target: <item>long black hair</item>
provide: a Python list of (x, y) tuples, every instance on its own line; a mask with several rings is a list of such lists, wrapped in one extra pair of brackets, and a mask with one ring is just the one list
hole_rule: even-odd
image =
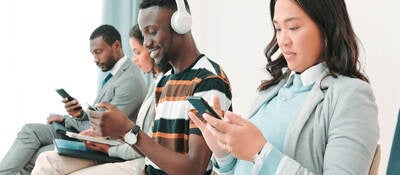
[[(324, 46), (322, 51), (321, 56), (327, 64), (331, 76), (336, 77), (337, 74), (360, 79), (364, 81), (369, 82), (367, 77), (362, 73), (360, 69), (358, 41), (351, 24), (344, 0), (293, 0), (312, 20), (318, 27), (323, 37)], [(259, 86), (259, 90), (264, 90), (277, 83), (284, 78), (289, 75), (290, 71), (289, 69), (284, 70), (283, 68), (287, 68), (287, 62), (281, 53), (276, 59), (271, 58), (279, 49), (275, 30), (274, 35), (264, 52), (267, 59), (267, 63), (265, 69), (272, 75), (272, 79), (265, 81)], [(276, 0), (270, 0), (270, 9), (271, 23), (274, 18)]]

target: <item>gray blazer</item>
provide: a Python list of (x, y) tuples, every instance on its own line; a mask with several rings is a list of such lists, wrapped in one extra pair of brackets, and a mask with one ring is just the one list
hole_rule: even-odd
[[(108, 81), (103, 88), (99, 90), (94, 104), (102, 102), (107, 102), (116, 106), (120, 110), (126, 114), (132, 121), (135, 121), (137, 116), (138, 112), (147, 92), (147, 88), (143, 78), (137, 67), (135, 67), (131, 60), (127, 59), (117, 72), (112, 78), (108, 80)], [(88, 129), (90, 125), (88, 115), (85, 111), (83, 117), (79, 118), (73, 118), (69, 116), (64, 116), (65, 120), (65, 126), (68, 128), (74, 128), (81, 131)]]
[[(330, 76), (323, 79), (328, 71), (326, 68), (325, 72), (314, 85), (299, 111), (290, 123), (285, 138), (283, 151), (284, 157), (278, 166), (276, 174), (288, 175), (307, 174), (342, 175), (346, 174), (363, 175), (367, 175), (372, 161), (379, 137), (378, 114), (373, 93), (369, 84), (358, 79), (341, 76), (334, 78)], [(262, 105), (265, 101), (269, 100), (277, 94), (279, 89), (284, 85), (287, 80), (286, 78), (278, 84), (263, 91), (259, 92), (249, 116), (252, 117)], [(320, 83), (323, 90), (320, 88)]]

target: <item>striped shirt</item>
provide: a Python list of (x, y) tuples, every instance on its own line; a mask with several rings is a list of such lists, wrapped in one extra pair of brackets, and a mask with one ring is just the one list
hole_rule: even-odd
[[(173, 70), (171, 70), (164, 75), (157, 85), (156, 94), (156, 113), (152, 136), (158, 143), (178, 153), (187, 154), (189, 151), (189, 135), (194, 134), (201, 135), (201, 131), (191, 122), (188, 116), (188, 112), (194, 109), (186, 99), (189, 96), (200, 96), (211, 104), (213, 96), (219, 96), (222, 110), (232, 110), (231, 99), (232, 98), (230, 86), (228, 79), (220, 66), (203, 55), (200, 55), (193, 64), (183, 71), (174, 75)], [(167, 174), (160, 170), (160, 168), (146, 158), (147, 171), (151, 170), (150, 174)]]

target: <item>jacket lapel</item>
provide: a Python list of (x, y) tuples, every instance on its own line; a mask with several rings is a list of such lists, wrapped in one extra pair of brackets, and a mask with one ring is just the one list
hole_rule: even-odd
[(298, 140), (299, 137), (304, 127), (308, 120), (313, 114), (318, 104), (324, 99), (326, 90), (322, 91), (320, 87), (321, 86), (327, 89), (333, 83), (334, 79), (332, 76), (327, 76), (329, 77), (324, 78), (327, 74), (327, 69), (326, 72), (321, 75), (317, 81), (316, 81), (300, 109), (292, 120), (289, 124), (286, 134), (284, 142), (284, 151), (288, 156), (293, 157), (294, 155)]
[(106, 94), (106, 93), (111, 86), (115, 81), (119, 79), (119, 77), (123, 75), (123, 74), (129, 67), (132, 63), (130, 60), (131, 59), (127, 59), (117, 72), (104, 86), (104, 87), (100, 89), (95, 101), (95, 103), (100, 103)]
[(278, 84), (271, 87), (270, 86), (270, 90), (266, 90), (259, 92), (259, 93), (256, 98), (255, 101), (251, 107), (250, 111), (248, 116), (254, 116), (255, 114), (259, 109), (265, 102), (270, 100), (277, 95), (277, 94), (279, 90), (286, 82), (286, 80), (283, 80), (278, 83)]

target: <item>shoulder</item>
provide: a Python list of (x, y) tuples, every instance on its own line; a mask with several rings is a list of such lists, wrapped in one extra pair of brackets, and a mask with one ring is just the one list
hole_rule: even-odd
[[(138, 67), (131, 63), (127, 64), (123, 64), (125, 65), (121, 67), (119, 71), (122, 71), (120, 75), (116, 81), (114, 83), (120, 87), (126, 87), (127, 91), (128, 90), (136, 89), (134, 91), (141, 89), (141, 91), (146, 92), (146, 83), (143, 76)], [(130, 62), (129, 59), (128, 62)]]
[(220, 82), (229, 86), (230, 86), (230, 83), (228, 78), (221, 66), (219, 64), (205, 56), (204, 56), (195, 64), (197, 65), (193, 66), (192, 70), (196, 71), (197, 77), (203, 80), (201, 81), (203, 82)]
[(336, 78), (333, 78), (333, 82), (330, 87), (329, 85), (328, 92), (329, 92), (337, 94), (358, 95), (356, 94), (352, 94), (356, 92), (359, 93), (368, 94), (372, 95), (372, 89), (369, 83), (357, 78), (353, 78), (341, 75)]
[[(332, 83), (326, 91), (325, 94), (325, 103), (323, 103), (326, 108), (332, 114), (336, 113), (342, 115), (338, 115), (333, 118), (347, 118), (346, 116), (351, 115), (353, 116), (363, 114), (364, 119), (367, 116), (375, 117), (377, 114), (377, 107), (375, 101), (375, 97), (372, 90), (371, 86), (366, 82), (356, 78), (352, 78), (344, 76), (338, 76), (337, 78), (333, 78)], [(345, 115), (343, 113), (349, 114)]]

